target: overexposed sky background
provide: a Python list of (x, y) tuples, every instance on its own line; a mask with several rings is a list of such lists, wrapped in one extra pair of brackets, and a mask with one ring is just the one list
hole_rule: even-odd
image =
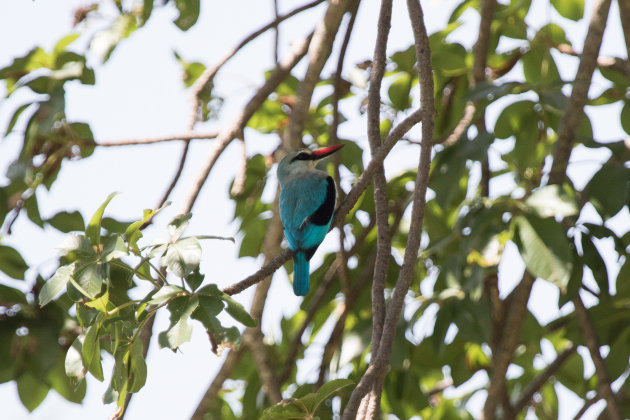
[[(178, 15), (174, 7), (156, 8), (147, 25), (119, 44), (108, 62), (101, 66), (98, 54), (88, 54), (89, 63), (96, 71), (96, 86), (84, 86), (76, 82), (67, 83), (67, 119), (89, 123), (97, 140), (120, 140), (186, 132), (190, 112), (189, 93), (182, 87), (181, 68), (172, 55), (175, 50), (185, 59), (212, 65), (249, 33), (273, 19), (271, 1), (236, 0), (229, 2), (203, 2), (199, 22), (185, 33), (170, 22)], [(111, 191), (120, 191), (105, 214), (125, 221), (140, 217), (144, 208), (155, 206), (173, 176), (183, 146), (178, 141), (156, 145), (97, 149), (90, 159), (66, 163), (51, 191), (37, 191), (42, 217), (49, 217), (60, 211), (79, 209), (86, 220)], [(220, 360), (211, 353), (205, 332), (196, 324), (191, 343), (184, 344), (177, 354), (158, 347), (155, 338), (148, 356), (148, 376), (146, 386), (134, 397), (126, 419), (149, 418), (188, 419), (218, 368)], [(47, 51), (72, 30), (73, 9), (91, 2), (83, 0), (7, 0), (0, 2), (0, 69), (38, 44)], [(197, 125), (201, 132), (226, 125), (263, 79), (263, 72), (273, 65), (271, 30), (246, 48), (219, 73), (216, 85), (226, 101), (220, 120)], [(112, 358), (104, 354), (105, 383), (88, 378), (88, 391), (83, 405), (69, 403), (52, 391), (31, 415), (20, 403), (14, 381), (0, 385), (0, 404), (5, 419), (60, 419), (107, 418), (116, 410), (114, 405), (104, 406), (101, 401), (112, 367)], [(232, 145), (223, 154), (196, 202), (188, 233), (235, 236), (237, 225), (231, 222), (233, 207), (227, 195), (239, 155), (238, 145)], [(49, 276), (56, 267), (56, 247), (65, 236), (51, 228), (44, 232), (21, 215), (11, 236), (2, 238), (2, 242), (17, 248), (32, 267), (25, 283), (8, 280), (0, 272), (0, 282), (26, 288), (38, 271)], [(237, 259), (238, 247), (224, 241), (203, 241), (202, 273), (221, 287), (244, 278), (260, 267), (261, 259)], [(161, 227), (179, 211), (211, 147), (212, 140), (193, 142), (184, 174), (170, 200), (174, 203), (146, 233), (145, 238), (165, 236)], [(346, 59), (346, 78), (354, 64), (372, 57), (379, 1), (363, 0)], [(284, 314), (293, 314), (302, 300), (294, 296), (283, 270), (279, 271), (273, 282), (263, 324), (266, 333), (279, 336), (278, 319)], [(552, 21), (562, 25), (576, 50), (580, 51), (587, 25), (583, 20), (575, 24), (560, 17), (545, 0), (535, 0), (527, 19), (537, 29)], [(619, 105), (588, 110), (598, 140), (617, 140), (624, 137), (619, 121)], [(289, 49), (291, 42), (309, 31), (325, 10), (321, 5), (290, 20), (281, 26), (280, 57)], [(574, 154), (569, 172), (577, 187), (582, 187), (608, 156), (604, 153), (581, 149)], [(543, 323), (558, 316), (556, 288), (537, 280), (529, 307)], [(407, 48), (413, 41), (403, 1), (396, 1), (388, 53)], [(626, 57), (617, 9), (614, 1), (600, 55)], [(457, 1), (422, 1), (429, 34), (443, 28)], [(19, 151), (24, 118), (15, 132), (0, 141), (0, 183), (6, 183), (4, 173)], [(389, 175), (417, 165), (418, 147), (400, 145), (385, 163)], [(247, 154), (268, 153), (277, 147), (278, 139), (246, 131)], [(502, 293), (507, 294), (514, 284), (522, 264), (514, 254), (501, 264)], [(466, 24), (449, 38), (470, 47), (476, 38), (478, 16), (469, 10)], [(0, 131), (5, 128), (14, 110), (31, 97), (22, 92), (0, 103)], [(365, 123), (362, 119), (341, 126), (340, 136), (366, 144)], [(573, 78), (578, 61), (555, 54), (562, 79)], [(91, 35), (106, 23), (92, 20), (85, 35), (72, 45), (83, 52), (92, 40)], [(580, 407), (561, 391), (561, 418), (571, 418)], [(500, 99), (487, 114), (491, 124), (512, 97)], [(503, 176), (493, 181), (492, 191), (510, 191), (514, 186)], [(614, 256), (605, 240), (599, 244), (614, 275)], [(628, 211), (624, 209), (610, 227), (629, 225)], [(608, 83), (597, 74), (590, 94), (601, 91)], [(157, 317), (156, 333), (168, 327), (168, 316), (163, 313)], [(329, 235), (322, 249), (334, 249), (338, 242), (335, 232)], [(247, 306), (251, 299), (253, 287), (236, 297)], [(310, 378), (317, 371), (305, 364), (300, 378)], [(280, 12), (291, 10), (297, 2), (280, 1)], [(344, 105), (346, 114), (357, 115), (356, 105)], [(331, 74), (337, 58), (327, 65), (324, 75)], [(319, 251), (311, 264), (317, 267), (324, 252)], [(519, 68), (510, 73), (513, 79), (523, 78)], [(498, 48), (509, 49), (512, 41), (502, 41)], [(301, 62), (295, 74), (302, 75), (305, 67)], [(501, 145), (493, 152), (498, 164)], [(316, 341), (311, 350), (317, 354), (321, 349)], [(594, 1), (586, 1), (587, 17)], [(597, 218), (593, 211), (582, 216)], [(508, 140), (501, 142), (509, 149)]]

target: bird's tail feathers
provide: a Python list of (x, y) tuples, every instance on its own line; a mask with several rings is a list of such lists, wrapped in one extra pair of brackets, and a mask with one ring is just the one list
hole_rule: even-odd
[(308, 260), (303, 252), (296, 252), (294, 259), (294, 272), (293, 285), (294, 293), (298, 296), (304, 296), (308, 293), (309, 289), (309, 271), (310, 265)]

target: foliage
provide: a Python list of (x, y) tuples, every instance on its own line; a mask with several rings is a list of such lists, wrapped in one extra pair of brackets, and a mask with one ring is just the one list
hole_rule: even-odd
[[(506, 250), (515, 249), (528, 272), (558, 292), (558, 317), (545, 323), (526, 312), (505, 391), (512, 404), (545, 368), (539, 361), (549, 361), (549, 343), (557, 355), (570, 345), (586, 344), (569, 301), (586, 290), (594, 303), (588, 310), (601, 344), (609, 349), (604, 358), (611, 380), (621, 384), (618, 398), (626, 416), (630, 413), (628, 386), (630, 335), (630, 230), (615, 221), (627, 216), (630, 203), (630, 153), (624, 140), (604, 142), (585, 114), (576, 139), (580, 149), (603, 152), (608, 157), (581, 187), (571, 176), (561, 185), (547, 185), (550, 164), (573, 81), (562, 79), (559, 66), (568, 44), (563, 20), (536, 28), (529, 26), (530, 1), (499, 2), (492, 20), (486, 82), (472, 83), (473, 48), (455, 40), (469, 14), (479, 11), (479, 1), (463, 0), (453, 11), (446, 27), (430, 35), (436, 102), (435, 139), (444, 141), (464, 117), (467, 104), (475, 104), (475, 129), (467, 129), (458, 140), (434, 145), (421, 253), (397, 333), (381, 402), (382, 412), (401, 418), (473, 418), (477, 412), (469, 402), (488, 387), (488, 382), (471, 379), (479, 372), (490, 373), (501, 332), (491, 292), (500, 290), (506, 318), (511, 302), (504, 278), (514, 274)], [(172, 7), (178, 11), (174, 24), (183, 31), (194, 27), (200, 14), (200, 0), (148, 1), (115, 3), (118, 13), (95, 36), (101, 47), (79, 52), (70, 46), (81, 36), (81, 26), (99, 13), (100, 2), (76, 15), (79, 31), (60, 39), (51, 51), (36, 47), (0, 70), (9, 97), (22, 90), (35, 94), (32, 100), (14, 110), (5, 134), (23, 129), (20, 148), (0, 190), (0, 221), (9, 231), (15, 217), (24, 215), (39, 228), (53, 228), (66, 234), (56, 271), (45, 280), (28, 261), (26, 251), (0, 244), (0, 270), (7, 280), (0, 284), (0, 382), (15, 381), (23, 405), (32, 412), (52, 388), (69, 401), (81, 402), (86, 394), (86, 376), (111, 383), (103, 401), (124, 407), (127, 395), (141, 391), (148, 373), (141, 332), (159, 310), (170, 314), (170, 326), (157, 337), (160, 346), (174, 351), (189, 339), (196, 320), (206, 329), (216, 352), (240, 349), (243, 328), (259, 325), (238, 301), (208, 281), (198, 268), (202, 254), (200, 240), (214, 237), (182, 236), (193, 214), (178, 215), (167, 226), (168, 239), (146, 241), (141, 230), (162, 210), (146, 210), (141, 218), (130, 223), (103, 217), (111, 195), (86, 223), (78, 211), (63, 211), (45, 220), (41, 217), (37, 196), (42, 187), (51, 190), (62, 167), (77, 159), (90, 159), (97, 145), (88, 122), (69, 121), (65, 113), (67, 83), (97, 84), (89, 57), (99, 54), (104, 66), (119, 45), (150, 21), (154, 7)], [(369, 361), (373, 316), (370, 289), (378, 238), (375, 228), (374, 189), (369, 187), (344, 221), (345, 253), (327, 253), (311, 275), (311, 291), (295, 314), (280, 320), (280, 335), (264, 337), (264, 348), (285, 400), (275, 406), (262, 390), (260, 370), (251, 352), (243, 352), (230, 376), (239, 392), (221, 391), (207, 411), (210, 418), (329, 418), (347, 403), (349, 393), (341, 390), (359, 382)], [(233, 204), (240, 258), (266, 256), (265, 242), (274, 205), (265, 195), (272, 167), (264, 155), (247, 156), (242, 187), (223, 202)], [(419, 104), (415, 49), (413, 45), (389, 55), (381, 108), (383, 137)], [(598, 380), (584, 351), (570, 355), (518, 415), (520, 419), (530, 407), (538, 418), (557, 418), (560, 384), (585, 402), (598, 391)], [(399, 273), (409, 231), (408, 217), (416, 168), (402, 168), (387, 179), (388, 217), (393, 237), (387, 284), (388, 297)], [(285, 133), (300, 85), (298, 74), (290, 74), (248, 119), (245, 132), (255, 131), (273, 141)], [(617, 105), (621, 127), (630, 135), (630, 81), (617, 67), (600, 64), (598, 71), (606, 84), (588, 106)], [(319, 82), (303, 133), (310, 146), (329, 142), (334, 108), (329, 79)], [(353, 77), (346, 79), (339, 122), (362, 121), (370, 63), (352, 69)], [(357, 138), (343, 138), (339, 161), (344, 186), (353, 184), (363, 171), (365, 152)], [(198, 120), (220, 117), (223, 102), (212, 83), (199, 92)], [(564, 18), (585, 24), (583, 0), (550, 0), (551, 6)], [(191, 88), (207, 66), (174, 56), (183, 69), (185, 87)], [(319, 380), (299, 380), (296, 358), (321, 365)], [(102, 351), (110, 353), (115, 362), (111, 375), (101, 369)], [(415, 142), (413, 131), (392, 153), (407, 153)], [(322, 357), (307, 354), (304, 347), (325, 341)], [(489, 177), (478, 175), (490, 155)], [(30, 282), (30, 293), (15, 285), (15, 281)], [(336, 339), (330, 328), (339, 322), (341, 333)], [(343, 267), (331, 269), (339, 257)]]

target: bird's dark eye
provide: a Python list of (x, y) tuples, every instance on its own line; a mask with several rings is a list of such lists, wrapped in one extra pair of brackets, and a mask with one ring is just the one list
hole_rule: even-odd
[(308, 160), (309, 158), (309, 154), (305, 152), (301, 152), (293, 158), (293, 161), (298, 160)]

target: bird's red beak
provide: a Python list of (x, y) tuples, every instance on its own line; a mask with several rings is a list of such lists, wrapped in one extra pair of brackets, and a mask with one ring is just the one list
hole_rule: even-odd
[(339, 144), (314, 150), (310, 154), (313, 160), (316, 160), (321, 159), (330, 155), (338, 150), (344, 146), (343, 144)]

